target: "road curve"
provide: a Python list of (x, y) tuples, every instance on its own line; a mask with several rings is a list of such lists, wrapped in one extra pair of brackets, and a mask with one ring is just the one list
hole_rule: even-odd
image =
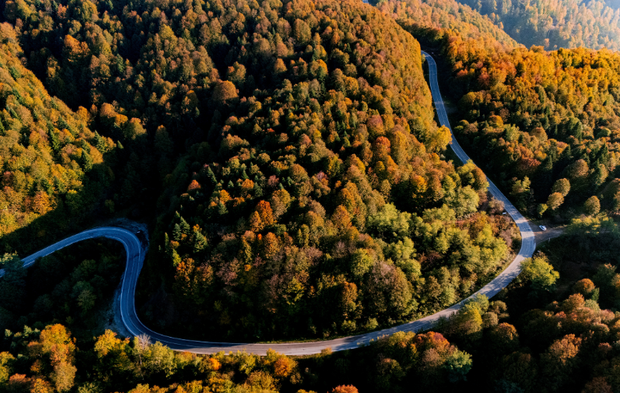
[[(479, 294), (491, 298), (504, 288), (519, 274), (521, 261), (532, 256), (536, 246), (534, 234), (526, 220), (493, 183), (489, 179), (489, 191), (497, 199), (503, 202), (506, 210), (515, 221), (521, 233), (522, 243), (519, 253), (507, 268), (493, 280), (473, 295), (450, 307), (432, 315), (412, 322), (366, 334), (325, 341), (270, 344), (214, 342), (189, 340), (167, 336), (156, 332), (145, 326), (137, 316), (135, 304), (135, 293), (138, 278), (143, 265), (146, 249), (133, 231), (115, 227), (101, 227), (88, 230), (65, 239), (23, 259), (25, 267), (29, 267), (38, 259), (70, 245), (84, 240), (102, 237), (116, 240), (123, 244), (126, 251), (127, 260), (120, 293), (120, 303), (121, 319), (127, 330), (133, 335), (148, 335), (152, 342), (158, 341), (175, 350), (206, 354), (222, 351), (244, 351), (264, 356), (269, 348), (287, 355), (305, 355), (316, 354), (327, 348), (336, 351), (354, 349), (366, 345), (382, 336), (402, 331), (411, 331), (415, 332), (430, 329), (441, 317), (448, 317), (455, 313), (466, 301)], [(450, 128), (449, 122), (438, 86), (436, 64), (434, 60), (429, 54), (422, 52), (428, 61), (430, 86), (440, 124)], [(470, 159), (452, 136), (451, 147), (461, 161), (466, 162)]]

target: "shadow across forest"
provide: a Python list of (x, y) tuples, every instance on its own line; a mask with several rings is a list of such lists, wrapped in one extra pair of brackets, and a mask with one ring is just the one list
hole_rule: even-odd
[[(139, 189), (130, 185), (132, 179), (127, 177), (128, 171), (132, 178), (140, 170), (132, 168), (132, 163), (136, 161), (135, 154), (130, 150), (119, 146), (104, 154), (102, 163), (96, 164), (84, 175), (83, 185), (79, 190), (66, 195), (57, 196), (54, 208), (31, 222), (5, 235), (0, 238), (0, 253), (17, 253), (21, 258), (75, 233), (94, 227), (109, 224), (113, 219), (126, 218), (144, 221), (150, 208), (150, 202), (155, 203), (155, 198), (149, 198), (145, 195), (153, 195), (151, 178), (139, 185)], [(146, 144), (146, 135), (133, 142), (135, 144)], [(148, 172), (143, 174), (148, 178)]]

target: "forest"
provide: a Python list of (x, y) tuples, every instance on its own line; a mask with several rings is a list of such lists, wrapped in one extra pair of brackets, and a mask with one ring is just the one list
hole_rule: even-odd
[(381, 11), (395, 19), (399, 25), (407, 30), (415, 31), (414, 38), (425, 43), (427, 39), (436, 40), (438, 36), (445, 34), (453, 34), (458, 35), (464, 39), (473, 39), (479, 41), (484, 47), (492, 47), (498, 44), (508, 48), (515, 48), (520, 46), (520, 41), (513, 39), (500, 27), (496, 26), (488, 16), (484, 16), (471, 8), (454, 0), (409, 0), (405, 1), (382, 1), (377, 6)]
[[(99, 331), (94, 337), (77, 337), (63, 324), (46, 322), (7, 331), (0, 354), (0, 392), (102, 392), (106, 391), (151, 392), (317, 392), (350, 393), (369, 391), (394, 392), (414, 391), (443, 392), (473, 389), (492, 392), (612, 392), (620, 389), (618, 374), (620, 355), (616, 342), (620, 327), (620, 314), (613, 311), (620, 303), (620, 274), (616, 271), (620, 250), (620, 232), (611, 219), (574, 219), (563, 236), (548, 243), (531, 259), (525, 262), (520, 277), (491, 301), (481, 296), (470, 302), (454, 317), (439, 324), (434, 331), (419, 333), (399, 333), (381, 338), (363, 349), (332, 353), (329, 349), (315, 356), (292, 358), (271, 351), (265, 358), (242, 353), (206, 355), (175, 352), (142, 336), (131, 340), (122, 338), (101, 326), (90, 331)], [(94, 306), (82, 314), (93, 327), (100, 306)], [(73, 276), (83, 275), (89, 262), (75, 259)], [(572, 247), (576, 239), (581, 239), (579, 248)], [(36, 272), (28, 273), (28, 280), (37, 276)], [(603, 243), (606, 250), (592, 253), (593, 249), (600, 250)]]
[[(443, 29), (460, 34), (464, 38), (487, 36), (501, 43), (514, 45), (514, 41), (527, 47), (540, 46), (547, 50), (569, 49), (583, 47), (594, 49), (609, 49), (615, 51), (620, 50), (620, 3), (616, 0), (538, 0), (531, 1), (494, 0), (372, 0), (371, 2), (384, 10), (388, 10), (397, 18), (409, 18), (411, 23), (434, 33)], [(490, 41), (486, 41), (485, 46), (489, 45)]]
[[(102, 208), (102, 200), (114, 177), (109, 163), (104, 162), (104, 154), (115, 149), (116, 145), (112, 140), (101, 135), (89, 128), (87, 111), (72, 112), (59, 98), (50, 96), (41, 82), (19, 60), (24, 54), (18, 43), (14, 31), (8, 24), (0, 24), (0, 106), (0, 160), (2, 171), (0, 198), (0, 235), (3, 252), (13, 252), (18, 245), (21, 250), (32, 250), (38, 243), (32, 239), (40, 239), (48, 242), (55, 232), (49, 230), (53, 222), (62, 230), (69, 230), (92, 212)], [(7, 242), (8, 235), (26, 227), (28, 241), (21, 242), (13, 236), (12, 242)]]
[(415, 36), (421, 36), (426, 44), (439, 48), (445, 71), (449, 75), (445, 90), (457, 104), (459, 113), (454, 118), (453, 128), (459, 140), (472, 155), (503, 189), (517, 207), (531, 216), (565, 221), (581, 214), (596, 216), (600, 211), (616, 214), (620, 209), (619, 181), (615, 174), (618, 157), (617, 133), (620, 125), (619, 86), (620, 58), (616, 52), (581, 48), (547, 52), (542, 47), (534, 46), (529, 49), (498, 44), (490, 33), (461, 34), (451, 29), (428, 29), (425, 24), (412, 22), (416, 17), (415, 2), (408, 6), (399, 5), (398, 13), (394, 14), (396, 2), (386, 2), (379, 5), (382, 12), (396, 16), (398, 22)]
[[(153, 307), (144, 311), (164, 330), (171, 322), (193, 335), (265, 339), (301, 336), (325, 337), (386, 326), (435, 311), (472, 292), (479, 283), (495, 273), (513, 241), (513, 228), (506, 218), (497, 216), (502, 207), (486, 197), (486, 179), (480, 170), (468, 164), (457, 168), (440, 157), (450, 139), (447, 129), (436, 129), (425, 107), (430, 107), (430, 96), (423, 79), (418, 44), (396, 33), (398, 25), (371, 9), (355, 9), (352, 3), (318, 3), (299, 14), (273, 22), (293, 25), (292, 36), (280, 33), (292, 46), (290, 71), (282, 69), (276, 90), (270, 80), (261, 91), (271, 99), (243, 104), (243, 97), (217, 111), (222, 123), (212, 123), (207, 140), (221, 146), (216, 152), (203, 143), (192, 150), (173, 171), (175, 181), (160, 200), (160, 208), (170, 211), (158, 219), (163, 240), (154, 269), (172, 271), (175, 280), (170, 284), (174, 295), (167, 309)], [(259, 85), (261, 66), (241, 52), (227, 61), (242, 70)], [(313, 40), (299, 46), (300, 37), (293, 26), (307, 20)], [(372, 50), (372, 43), (391, 47), (389, 52)], [(487, 214), (478, 211), (478, 206), (486, 201)], [(365, 19), (370, 31), (355, 22)], [(308, 63), (308, 71), (296, 67)]]
[[(618, 12), (612, 2), (464, 4), (446, 0), (381, 1), (376, 8), (356, 0), (8, 0), (0, 5), (0, 242), (5, 275), (0, 281), (0, 328), (7, 331), (0, 343), (0, 392), (327, 392), (331, 393), (476, 390), (494, 392), (610, 392), (619, 390), (620, 275), (617, 271), (620, 235), (614, 220), (620, 211), (619, 141), (620, 58), (616, 52)], [(546, 244), (524, 267), (519, 278), (492, 300), (480, 296), (429, 332), (394, 334), (359, 350), (293, 358), (271, 352), (265, 358), (242, 353), (203, 355), (175, 352), (143, 336), (127, 339), (114, 332), (112, 301), (124, 265), (120, 246), (103, 241), (85, 244), (45, 258), (26, 272), (18, 257), (73, 232), (126, 216), (149, 224), (150, 247), (136, 299), (141, 319), (156, 331), (185, 338), (255, 342), (333, 338), (388, 327), (434, 313), (469, 295), (498, 274), (521, 246), (519, 233), (501, 203), (489, 196), (483, 168), (525, 215), (566, 224), (563, 236)], [(452, 139), (448, 129), (437, 126), (420, 45), (437, 53), (444, 95), (458, 108), (451, 116), (455, 135), (481, 166), (459, 162), (446, 147)]]
[(354, 1), (230, 2), (196, 0), (148, 2), (7, 2), (4, 12), (25, 54), (22, 59), (53, 93), (86, 118), (89, 126), (118, 145), (112, 157), (118, 177), (102, 204), (110, 211), (157, 212), (152, 245), (138, 297), (143, 317), (161, 331), (188, 337), (265, 340), (306, 337), (329, 337), (388, 326), (439, 310), (468, 295), (493, 277), (520, 243), (513, 224), (501, 214), (503, 206), (487, 196), (485, 175), (473, 165), (455, 166), (444, 154), (451, 137), (447, 129), (435, 126), (430, 93), (423, 76), (419, 44), (394, 21), (371, 7)]
[(0, 330), (22, 331), (24, 325), (42, 330), (46, 325), (61, 321), (80, 340), (91, 339), (93, 330), (101, 330), (101, 326), (111, 325), (108, 303), (121, 278), (123, 263), (123, 248), (115, 242), (100, 240), (91, 240), (58, 252), (42, 259), (30, 269), (24, 269), (19, 258), (14, 254), (5, 254), (2, 261), (5, 274), (0, 282)]
[(472, 148), (479, 147), (480, 159), (487, 161), (486, 167), (495, 172), (513, 199), (523, 210), (539, 216), (574, 216), (579, 214), (596, 215), (601, 209), (615, 214), (620, 208), (620, 197), (615, 174), (618, 157), (617, 135), (619, 122), (618, 90), (620, 58), (617, 53), (603, 50), (598, 52), (585, 49), (562, 50), (546, 53), (538, 48), (487, 52), (478, 56), (468, 57), (469, 45), (456, 40), (446, 48), (450, 61), (454, 60), (456, 96), (460, 96), (459, 108), (463, 117), (454, 130)]
[(620, 3), (614, 0), (571, 0), (559, 1), (551, 0), (517, 1), (508, 0), (496, 1), (485, 0), (481, 1), (463, 0), (460, 3), (470, 6), (474, 10), (488, 17), (499, 27), (520, 43), (529, 47), (533, 45), (543, 46), (547, 50), (556, 50), (560, 48), (570, 48), (585, 47), (595, 49), (601, 49), (605, 48), (616, 51), (620, 49)]

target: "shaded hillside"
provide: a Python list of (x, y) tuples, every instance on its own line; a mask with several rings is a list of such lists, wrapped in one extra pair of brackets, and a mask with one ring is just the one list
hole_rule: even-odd
[(46, 236), (51, 229), (47, 226), (53, 222), (58, 226), (55, 230), (66, 228), (94, 210), (112, 179), (109, 169), (103, 162), (103, 154), (112, 149), (115, 144), (110, 140), (102, 137), (88, 128), (88, 113), (83, 107), (75, 114), (61, 101), (50, 96), (40, 81), (21, 64), (24, 53), (18, 44), (16, 35), (9, 24), (0, 24), (0, 31), (0, 160), (3, 174), (0, 183), (0, 236), (5, 236), (32, 223), (36, 220), (49, 214), (53, 217), (43, 223), (39, 220), (30, 233), (36, 237)]
[(397, 20), (399, 24), (412, 33), (417, 39), (434, 40), (439, 38), (437, 33), (443, 30), (448, 31), (452, 34), (457, 34), (466, 39), (472, 39), (487, 45), (494, 45), (495, 40), (509, 49), (520, 45), (503, 31), (501, 27), (496, 26), (489, 18), (480, 14), (469, 7), (453, 0), (392, 0), (381, 2), (378, 6), (381, 11)]
[(97, 239), (72, 246), (44, 258), (28, 269), (24, 269), (20, 260), (14, 255), (6, 254), (1, 258), (5, 275), (0, 282), (0, 328), (4, 331), (21, 331), (26, 326), (42, 328), (46, 325), (62, 320), (66, 327), (72, 330), (73, 334), (80, 339), (91, 340), (94, 334), (104, 333), (104, 327), (110, 324), (109, 317), (113, 310), (113, 294), (118, 286), (125, 266), (123, 247), (116, 242)]
[(617, 2), (597, 0), (588, 1), (580, 0), (553, 0), (521, 1), (461, 0), (460, 2), (487, 16), (517, 41), (527, 46), (536, 45), (543, 46), (547, 49), (586, 47), (594, 49), (607, 48), (613, 50), (620, 50), (620, 11), (617, 6)]
[[(431, 392), (475, 391), (486, 392), (508, 391), (535, 392), (613, 392), (619, 388), (620, 352), (616, 343), (619, 334), (620, 276), (609, 262), (617, 263), (620, 244), (620, 232), (611, 220), (589, 220), (576, 220), (568, 227), (566, 236), (552, 240), (547, 250), (549, 257), (541, 253), (524, 263), (523, 274), (491, 302), (482, 296), (470, 302), (449, 321), (445, 321), (433, 332), (415, 334), (402, 332), (380, 339), (361, 349), (332, 353), (328, 350), (321, 354), (296, 359), (272, 352), (263, 357), (239, 353), (227, 355), (223, 353), (208, 356), (173, 352), (158, 343), (150, 343), (143, 338), (123, 339), (108, 331), (90, 340), (73, 338), (70, 331), (60, 324), (6, 333), (0, 351), (0, 388), (7, 392), (22, 391), (128, 391), (133, 393), (231, 390), (237, 392), (311, 392), (356, 393), (360, 391), (403, 392), (415, 389)], [(81, 264), (72, 276), (79, 277), (94, 269), (91, 260)], [(575, 262), (586, 266), (586, 277), (569, 266)], [(608, 245), (602, 253), (590, 253), (592, 249), (601, 249), (603, 244)], [(49, 269), (50, 263), (44, 262), (43, 270)]]
[[(252, 340), (337, 336), (394, 324), (449, 306), (495, 275), (518, 240), (501, 204), (488, 199), (485, 174), (470, 164), (457, 167), (445, 158), (449, 134), (435, 125), (430, 95), (423, 77), (419, 44), (393, 21), (394, 14), (406, 29), (441, 48), (442, 60), (454, 74), (447, 84), (465, 119), (454, 129), (523, 210), (554, 216), (589, 215), (573, 222), (549, 259), (540, 254), (523, 264), (523, 275), (494, 302), (479, 297), (439, 327), (442, 333), (398, 333), (356, 351), (294, 359), (271, 352), (264, 359), (245, 354), (200, 356), (172, 351), (143, 337), (124, 341), (111, 332), (76, 342), (64, 325), (43, 326), (43, 320), (62, 319), (74, 326), (73, 314), (89, 315), (114, 286), (111, 263), (82, 262), (78, 267), (56, 266), (52, 257), (33, 271), (33, 311), (18, 302), (25, 287), (24, 273), (8, 255), (9, 273), (1, 282), (0, 295), (13, 314), (1, 313), (11, 323), (34, 322), (37, 328), (5, 333), (0, 354), (0, 391), (175, 391), (331, 391), (337, 393), (365, 392), (442, 391), (605, 392), (618, 390), (620, 277), (615, 268), (620, 240), (615, 224), (598, 213), (620, 211), (620, 182), (617, 178), (619, 124), (620, 59), (611, 51), (519, 49), (475, 14), (454, 18), (416, 4), (382, 3), (382, 13), (357, 1), (74, 1), (8, 1), (4, 10), (19, 34), (2, 25), (1, 94), (6, 97), (0, 121), (2, 137), (14, 143), (3, 152), (10, 191), (25, 178), (24, 199), (8, 200), (15, 227), (58, 228), (33, 218), (59, 211), (65, 221), (99, 206), (94, 196), (105, 197), (108, 212), (141, 196), (159, 207), (149, 260), (140, 284), (142, 314), (153, 328), (182, 336)], [(48, 190), (32, 164), (47, 158), (53, 170), (73, 171), (66, 184), (56, 179), (47, 197), (57, 200), (55, 210), (27, 213), (31, 202)], [(98, 158), (115, 144), (86, 130), (86, 122), (126, 146), (116, 158), (126, 166), (113, 172)], [(49, 87), (77, 110), (75, 116), (56, 99), (50, 99), (21, 63), (28, 63)], [(583, 280), (579, 269), (562, 268), (578, 260), (590, 277)], [(114, 172), (123, 186), (116, 192), (107, 191)], [(560, 278), (553, 267), (576, 278)], [(87, 179), (96, 172), (98, 183)]]

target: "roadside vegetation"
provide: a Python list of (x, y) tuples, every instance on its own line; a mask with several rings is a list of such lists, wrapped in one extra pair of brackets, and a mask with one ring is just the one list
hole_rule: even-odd
[[(620, 299), (617, 286), (620, 276), (616, 269), (620, 232), (615, 225), (605, 222), (575, 220), (567, 229), (567, 234), (552, 240), (530, 260), (525, 262), (520, 277), (492, 300), (479, 297), (470, 302), (454, 317), (439, 324), (434, 331), (416, 334), (400, 333), (381, 339), (362, 349), (335, 353), (327, 350), (319, 355), (293, 358), (270, 352), (265, 358), (241, 353), (203, 356), (175, 352), (144, 337), (123, 340), (109, 329), (93, 338), (75, 339), (68, 328), (59, 323), (7, 332), (0, 351), (0, 391), (56, 391), (99, 392), (103, 391), (156, 392), (215, 391), (254, 392), (317, 392), (354, 393), (360, 391), (400, 392), (414, 388), (436, 393), (463, 390), (540, 392), (542, 387), (544, 392), (585, 392), (616, 391), (620, 386), (617, 378), (620, 355), (616, 347)], [(590, 249), (602, 242), (609, 244), (613, 259), (606, 254), (591, 254)], [(567, 245), (573, 244), (575, 236), (579, 236), (583, 246), (572, 253), (566, 253)]]
[(544, 217), (567, 221), (582, 214), (595, 217), (600, 211), (614, 215), (620, 211), (620, 194), (616, 177), (618, 150), (616, 134), (619, 122), (617, 113), (620, 57), (609, 50), (569, 49), (547, 52), (541, 47), (523, 48), (500, 45), (490, 33), (479, 32), (477, 36), (446, 28), (431, 29), (422, 22), (416, 23), (417, 10), (411, 5), (402, 5), (398, 2), (384, 2), (379, 7), (388, 14), (393, 14), (395, 9), (398, 22), (415, 36), (441, 53), (440, 63), (448, 81), (443, 89), (458, 104), (459, 112), (454, 118), (461, 119), (452, 126), (459, 141), (487, 173), (491, 173), (493, 178), (520, 210), (532, 217)]
[(90, 240), (57, 252), (36, 262), (30, 269), (23, 269), (21, 260), (15, 254), (5, 254), (2, 261), (5, 274), (0, 281), (0, 331), (21, 331), (25, 325), (40, 330), (52, 323), (62, 323), (80, 340), (92, 338), (92, 334), (101, 334), (107, 326), (114, 326), (113, 294), (119, 284), (124, 267), (124, 250), (116, 241)]

